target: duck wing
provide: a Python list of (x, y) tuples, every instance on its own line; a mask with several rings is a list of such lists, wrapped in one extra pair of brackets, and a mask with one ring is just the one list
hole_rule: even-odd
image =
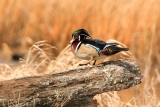
[(118, 43), (107, 43), (101, 40), (95, 39), (85, 39), (81, 42), (86, 46), (89, 46), (94, 48), (98, 51), (106, 49), (107, 47), (114, 46), (118, 45)]

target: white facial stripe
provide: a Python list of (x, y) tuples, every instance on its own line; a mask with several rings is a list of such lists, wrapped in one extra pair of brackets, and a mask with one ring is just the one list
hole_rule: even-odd
[(87, 37), (89, 35), (84, 34), (80, 34), (86, 36)]
[(88, 35), (88, 33), (85, 29), (84, 32), (86, 32)]
[(85, 34), (80, 34), (86, 37), (91, 38), (91, 37)]
[(87, 35), (84, 34), (80, 34), (85, 36)]
[(76, 47), (75, 52), (76, 53), (77, 52), (79, 47), (81, 43), (80, 41)]

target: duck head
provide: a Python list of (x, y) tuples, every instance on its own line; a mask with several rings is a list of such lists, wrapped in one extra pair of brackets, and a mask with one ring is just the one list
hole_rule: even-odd
[(85, 39), (93, 39), (91, 37), (85, 29), (79, 29), (75, 31), (72, 33), (72, 40), (70, 42), (71, 45), (74, 41), (81, 41)]

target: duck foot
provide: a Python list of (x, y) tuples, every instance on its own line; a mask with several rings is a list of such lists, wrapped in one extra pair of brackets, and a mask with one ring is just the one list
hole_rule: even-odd
[(95, 65), (96, 64), (96, 60), (95, 59), (93, 64), (90, 64), (91, 61), (88, 62), (84, 64), (79, 64), (79, 66), (89, 65), (87, 64), (91, 65)]

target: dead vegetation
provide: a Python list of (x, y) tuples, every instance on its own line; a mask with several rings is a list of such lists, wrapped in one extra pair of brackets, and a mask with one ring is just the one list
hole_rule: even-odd
[[(159, 0), (139, 0), (137, 1), (133, 0), (109, 1), (111, 0), (101, 1), (94, 1), (89, 0), (84, 2), (83, 0), (79, 0), (74, 2), (71, 0), (66, 1), (62, 0), (58, 1), (54, 0), (34, 0), (32, 1), (26, 0), (14, 2), (15, 1), (0, 0), (0, 33), (1, 37), (0, 42), (4, 50), (0, 58), (10, 60), (13, 53), (19, 53), (24, 55), (25, 57), (20, 64), (18, 63), (14, 64), (6, 62), (0, 64), (0, 79), (3, 80), (10, 79), (27, 76), (36, 75), (40, 75), (48, 73), (54, 71), (59, 71), (70, 68), (75, 67), (81, 60), (77, 59), (72, 56), (66, 58), (67, 55), (72, 55), (69, 51), (69, 46), (62, 51), (62, 50), (68, 43), (71, 37), (71, 33), (75, 30), (80, 28), (84, 28), (91, 34), (93, 38), (97, 38), (105, 40), (111, 39), (115, 39), (127, 45), (137, 61), (143, 74), (144, 74), (143, 85), (123, 91), (119, 92), (115, 92), (116, 94), (111, 95), (107, 94), (110, 98), (105, 96), (106, 100), (114, 103), (107, 102), (106, 104), (109, 104), (114, 107), (116, 105), (113, 101), (114, 96), (118, 103), (120, 101), (126, 104), (126, 106), (143, 106), (141, 107), (150, 106), (160, 106), (159, 100), (160, 94), (159, 92), (160, 78), (159, 74), (160, 70), (160, 49), (158, 45), (160, 43), (159, 26), (160, 28), (159, 20), (160, 14), (159, 7), (160, 3)], [(54, 46), (58, 49), (49, 52), (55, 55), (61, 54), (57, 57), (52, 56), (56, 59), (56, 63), (43, 49), (36, 47), (46, 43), (41, 42), (36, 45), (36, 46), (32, 46), (35, 42), (41, 40), (47, 40), (49, 44)], [(120, 57), (116, 56), (105, 60), (110, 60), (115, 59)], [(105, 101), (99, 97), (99, 101), (104, 103)], [(27, 57), (27, 55), (29, 49), (30, 53)], [(125, 54), (121, 57), (126, 58)], [(34, 72), (30, 72), (32, 68)], [(48, 44), (47, 47), (51, 48)], [(71, 61), (70, 59), (75, 59)], [(50, 69), (54, 68), (55, 70)]]
[[(49, 54), (48, 56), (47, 50), (52, 50), (52, 48), (56, 48), (49, 45), (45, 42), (44, 41), (40, 41), (40, 42), (35, 43), (29, 50), (26, 60), (22, 60), (21, 59), (21, 64), (13, 69), (9, 68), (6, 65), (1, 67), (3, 71), (0, 72), (4, 72), (6, 70), (6, 72), (11, 72), (7, 74), (5, 73), (4, 73), (5, 75), (1, 75), (2, 77), (0, 78), (4, 80), (15, 79), (19, 79), (23, 77), (34, 76), (37, 78), (38, 75), (41, 76), (45, 74), (54, 73), (59, 73), (65, 70), (74, 69), (80, 69), (84, 67), (78, 67), (78, 64), (84, 62), (84, 60), (77, 59), (73, 54), (71, 51), (70, 46), (68, 46), (60, 53), (58, 57), (54, 59), (50, 59)], [(136, 106), (136, 102), (135, 101), (135, 105), (131, 105), (133, 104), (129, 102), (125, 104), (125, 103), (121, 101), (120, 97), (118, 96), (116, 92), (111, 93), (111, 91), (109, 94), (105, 93), (101, 95), (97, 95), (94, 97), (95, 103), (95, 105), (99, 105), (100, 107), (107, 106), (112, 106), (110, 107), (118, 106), (119, 104), (122, 106), (126, 106), (130, 105), (131, 106)], [(7, 97), (12, 96), (12, 98), (14, 94), (15, 97), (14, 102), (9, 100), (9, 102), (11, 106), (26, 105), (29, 103), (28, 101), (32, 102), (31, 105), (37, 104), (37, 102), (34, 103), (34, 100), (37, 101), (41, 100), (36, 98), (31, 98), (30, 100), (24, 99), (23, 92), (22, 93), (20, 99), (16, 90), (13, 90), (13, 94), (12, 93)], [(131, 51), (125, 52), (127, 53), (122, 52), (113, 57), (113, 59), (109, 57), (101, 61), (103, 61), (117, 59), (123, 58), (120, 56), (124, 56), (125, 55), (127, 59), (135, 61), (135, 59), (130, 52)], [(64, 105), (72, 99), (72, 93), (71, 95), (63, 96), (64, 98), (63, 97), (60, 101), (58, 100), (55, 101), (59, 101), (53, 104), (53, 106), (58, 106), (56, 107), (62, 106)], [(153, 102), (157, 103), (158, 99), (154, 96)], [(16, 88), (24, 86), (23, 85), (22, 81), (19, 86)], [(1, 78), (6, 75), (9, 76), (7, 77), (9, 78)], [(122, 43), (120, 46), (124, 46), (125, 47)], [(25, 102), (23, 103), (19, 103), (23, 101)], [(149, 101), (152, 103), (152, 100)], [(116, 102), (117, 101), (116, 105), (114, 102)], [(114, 42), (118, 42), (116, 41), (114, 40)], [(16, 103), (15, 101), (17, 101), (17, 105)], [(110, 42), (113, 41), (112, 39)], [(131, 99), (132, 100), (136, 98)], [(22, 75), (17, 75), (20, 74)], [(25, 87), (28, 83), (25, 86), (24, 84)]]

